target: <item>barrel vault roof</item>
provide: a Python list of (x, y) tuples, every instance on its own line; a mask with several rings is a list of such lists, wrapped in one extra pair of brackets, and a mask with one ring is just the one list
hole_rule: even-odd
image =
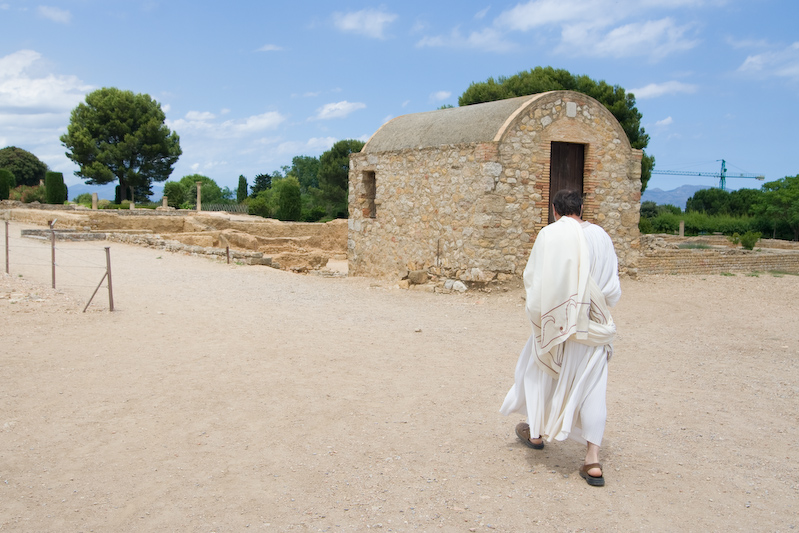
[(498, 141), (508, 124), (530, 103), (549, 93), (541, 93), (491, 102), (405, 115), (394, 118), (377, 130), (361, 151), (365, 153), (393, 151), (431, 147), (444, 145)]

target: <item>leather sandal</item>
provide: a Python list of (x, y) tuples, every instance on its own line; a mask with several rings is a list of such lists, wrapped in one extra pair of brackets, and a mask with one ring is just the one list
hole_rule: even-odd
[(603, 471), (602, 465), (599, 463), (593, 463), (589, 464), (585, 464), (580, 468), (579, 473), (582, 478), (586, 480), (589, 485), (599, 487), (604, 486), (605, 483), (603, 475), (597, 476), (593, 476), (588, 473), (588, 471), (594, 468), (597, 468)]
[[(516, 426), (515, 431), (517, 436), (524, 444), (533, 449), (540, 450), (544, 448), (544, 444), (543, 440), (540, 444), (531, 443), (530, 436), (530, 426), (526, 423), (522, 422)], [(537, 438), (541, 438), (540, 436)]]

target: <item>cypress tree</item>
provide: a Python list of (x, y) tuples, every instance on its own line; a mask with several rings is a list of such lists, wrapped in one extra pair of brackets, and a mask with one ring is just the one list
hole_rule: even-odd
[(0, 169), (0, 200), (5, 200), (9, 198), (10, 192), (16, 185), (16, 181), (14, 175), (10, 170), (6, 169)]

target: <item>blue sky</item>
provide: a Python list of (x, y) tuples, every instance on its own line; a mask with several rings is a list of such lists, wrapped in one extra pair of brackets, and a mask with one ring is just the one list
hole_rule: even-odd
[[(112, 0), (36, 1), (0, 0), (0, 146), (16, 145), (30, 151), (65, 176), (67, 184), (81, 183), (57, 138), (66, 131), (70, 112), (91, 90), (110, 86), (150, 95), (163, 106), (169, 126), (180, 135), (183, 153), (170, 179), (199, 172), (234, 190), (242, 173), (252, 185), (253, 176), (289, 165), (294, 155), (318, 156), (340, 138), (366, 139), (390, 118), (453, 104), (470, 83), (512, 74), (538, 66), (551, 66), (621, 86), (634, 93), (650, 142), (646, 151), (656, 157), (657, 169), (717, 172), (723, 157), (731, 173), (763, 173), (768, 181), (799, 174), (797, 123), (799, 119), (799, 5), (793, 0), (539, 0), (524, 2), (429, 1), (345, 2), (304, 1), (288, 2), (120, 1)], [(654, 176), (649, 188), (673, 189), (683, 184), (716, 185), (714, 178)], [(729, 179), (727, 188), (760, 187), (761, 181)]]

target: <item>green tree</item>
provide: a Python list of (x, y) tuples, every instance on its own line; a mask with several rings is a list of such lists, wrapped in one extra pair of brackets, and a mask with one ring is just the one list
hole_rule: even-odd
[(252, 188), (251, 194), (254, 198), (256, 196), (261, 192), (270, 189), (272, 185), (272, 178), (269, 174), (263, 173), (255, 175), (254, 182)]
[(247, 198), (248, 194), (248, 185), (246, 177), (244, 175), (240, 175), (239, 178), (238, 185), (236, 193), (236, 199), (238, 203), (242, 203)]
[(331, 148), (320, 156), (319, 185), (325, 199), (328, 203), (330, 215), (340, 218), (347, 218), (349, 163), (349, 154), (358, 152), (362, 149), (365, 143), (359, 140), (348, 139), (336, 142)]
[(701, 189), (693, 194), (686, 202), (686, 212), (703, 212), (709, 215), (730, 214), (730, 192), (718, 188)]
[(186, 201), (187, 191), (182, 183), (173, 181), (167, 181), (164, 185), (163, 193), (167, 198), (167, 203), (169, 207), (179, 208)]
[(303, 194), (307, 193), (310, 189), (319, 187), (319, 181), (318, 177), (320, 165), (320, 161), (318, 157), (304, 156), (295, 156), (292, 160), (292, 165), (286, 174), (295, 176), (298, 180)]
[(0, 168), (0, 200), (4, 200), (8, 199), (11, 190), (16, 187), (16, 182), (14, 174), (9, 170), (5, 168)]
[(178, 135), (165, 125), (165, 116), (159, 103), (146, 94), (138, 94), (113, 88), (102, 88), (87, 95), (84, 103), (80, 104), (72, 111), (67, 133), (59, 138), (67, 150), (66, 156), (80, 166), (75, 174), (84, 179), (87, 184), (104, 184), (119, 180), (121, 201), (127, 199), (128, 187), (148, 186), (153, 182), (161, 182), (168, 179), (176, 162), (181, 154)]
[(279, 220), (286, 221), (298, 221), (301, 217), (302, 204), (300, 184), (297, 178), (293, 176), (289, 176), (280, 180), (274, 184), (273, 188), (278, 197), (278, 207), (276, 215)]
[(762, 203), (757, 206), (756, 211), (772, 220), (775, 229), (779, 223), (786, 225), (792, 232), (794, 241), (799, 240), (799, 175), (792, 177), (785, 177), (779, 180), (765, 183), (762, 187), (763, 192)]
[(276, 195), (274, 190), (270, 189), (263, 190), (248, 198), (247, 203), (249, 207), (249, 213), (266, 218), (271, 218), (277, 209)]
[[(584, 75), (576, 76), (563, 69), (539, 66), (528, 71), (523, 71), (509, 77), (490, 78), (484, 82), (473, 82), (459, 98), (458, 103), (462, 106), (545, 92), (555, 90), (570, 90), (586, 94), (602, 103), (616, 118), (626, 133), (632, 147), (636, 149), (645, 149), (648, 144), (649, 136), (641, 125), (642, 115), (635, 106), (635, 96), (617, 85), (612, 86), (603, 81), (596, 81)], [(642, 160), (641, 193), (645, 190), (654, 166), (654, 157), (645, 153)]]
[(197, 191), (196, 182), (202, 182), (201, 187), (201, 200), (203, 204), (213, 204), (220, 203), (223, 199), (223, 191), (212, 178), (198, 174), (193, 174), (182, 177), (180, 181), (186, 191), (186, 201), (196, 205), (197, 197)]
[(54, 172), (48, 171), (45, 176), (45, 190), (46, 200), (48, 204), (63, 204), (66, 200), (66, 193), (67, 193), (63, 178), (63, 174), (59, 172)]
[(763, 190), (755, 189), (741, 189), (730, 192), (729, 203), (730, 214), (738, 216), (750, 215), (754, 214), (753, 207), (762, 201)]
[(0, 149), (0, 168), (4, 168), (10, 171), (14, 175), (17, 186), (25, 185), (28, 186), (38, 186), (45, 177), (48, 167), (33, 154), (21, 148), (11, 146)]

